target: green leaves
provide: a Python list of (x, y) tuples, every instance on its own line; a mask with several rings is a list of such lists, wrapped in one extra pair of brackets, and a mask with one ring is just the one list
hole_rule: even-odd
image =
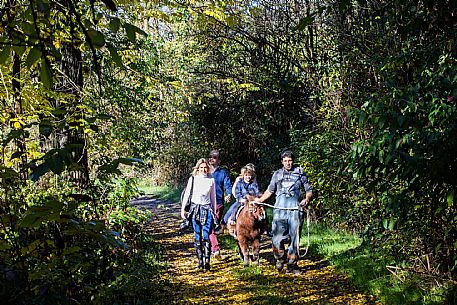
[(7, 44), (3, 46), (3, 47), (0, 51), (0, 65), (6, 65), (11, 59), (12, 54), (11, 53), (11, 49), (10, 45)]
[(87, 30), (88, 35), (90, 39), (90, 41), (95, 48), (99, 49), (105, 45), (105, 38), (103, 34), (99, 31), (96, 30), (92, 28)]
[(318, 16), (324, 12), (326, 8), (325, 6), (320, 6), (322, 7), (318, 7), (318, 8), (316, 11), (309, 15), (301, 18), (296, 26), (292, 28), (292, 30), (293, 32), (298, 31), (302, 31), (305, 29), (314, 22), (317, 16)]
[(135, 158), (117, 158), (108, 163), (105, 164), (99, 167), (99, 171), (105, 174), (116, 174), (120, 175), (121, 173), (120, 169), (118, 168), (120, 164), (131, 165), (129, 166), (136, 164), (141, 165), (139, 166), (144, 165), (144, 163), (141, 159)]
[(449, 208), (453, 206), (454, 202), (454, 191), (450, 191), (447, 195), (446, 201)]
[(388, 219), (384, 219), (383, 222), (383, 228), (387, 230), (391, 230), (391, 232), (394, 228), (396, 223), (396, 221), (392, 218)]
[(136, 42), (136, 33), (146, 36), (148, 35), (142, 30), (136, 26), (126, 22), (123, 25), (126, 32), (126, 34), (128, 38), (132, 43)]
[(39, 130), (40, 134), (47, 138), (48, 137), (51, 135), (54, 130), (54, 126), (48, 121), (42, 121), (44, 122), (40, 122), (39, 126)]
[(42, 56), (41, 49), (37, 46), (35, 46), (31, 48), (28, 54), (26, 61), (26, 66), (27, 68), (31, 68)]
[(112, 59), (116, 64), (118, 67), (123, 68), (124, 68), (124, 65), (122, 60), (117, 51), (115, 47), (110, 44), (108, 44), (107, 47), (110, 53)]
[(52, 149), (46, 153), (43, 157), (34, 161), (37, 162), (42, 161), (39, 165), (33, 168), (30, 177), (31, 181), (38, 181), (38, 179), (47, 173), (51, 171), (55, 174), (61, 174), (65, 170), (70, 167), (77, 170), (79, 167), (75, 159), (74, 161), (75, 156), (79, 156), (79, 151), (83, 148), (83, 144), (66, 144), (64, 148), (58, 149)]
[(52, 73), (50, 68), (46, 60), (42, 60), (41, 64), (40, 75), (40, 79), (44, 86), (46, 88), (50, 89), (52, 86), (53, 82), (52, 77)]
[(115, 17), (111, 18), (109, 23), (109, 27), (113, 33), (117, 33), (120, 27), (121, 22), (119, 18)]
[(20, 222), (20, 226), (23, 228), (36, 228), (40, 227), (42, 223), (50, 221), (56, 221), (60, 220), (60, 216), (63, 206), (62, 202), (52, 200), (51, 201), (47, 201), (44, 205), (40, 206), (33, 206), (28, 209), (25, 215)]
[(310, 15), (312, 16), (307, 16), (299, 20), (299, 22), (296, 26), (292, 28), (292, 31), (302, 31), (314, 21), (315, 17), (314, 15)]

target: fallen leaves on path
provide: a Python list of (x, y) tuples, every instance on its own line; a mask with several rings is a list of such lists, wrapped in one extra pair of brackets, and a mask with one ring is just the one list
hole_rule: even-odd
[[(162, 297), (156, 304), (297, 304), (377, 304), (373, 297), (365, 295), (355, 289), (344, 275), (337, 272), (332, 266), (328, 266), (324, 261), (307, 258), (300, 260), (298, 264), (303, 274), (299, 275), (280, 274), (275, 270), (271, 248), (271, 239), (266, 236), (263, 237), (260, 255), (260, 264), (254, 263), (245, 269), (237, 252), (233, 249), (222, 247), (221, 252), (222, 256), (221, 260), (211, 259), (211, 272), (197, 272), (197, 261), (193, 244), (193, 234), (189, 233), (183, 234), (179, 231), (180, 218), (179, 205), (159, 200), (153, 200), (146, 206), (155, 213), (149, 227), (150, 233), (158, 243), (162, 245), (169, 265), (168, 270), (164, 275), (162, 291), (154, 292)], [(222, 245), (232, 237), (220, 235), (219, 239)]]

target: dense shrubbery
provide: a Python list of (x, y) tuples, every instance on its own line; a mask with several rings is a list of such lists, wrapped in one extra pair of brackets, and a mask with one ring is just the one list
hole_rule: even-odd
[[(456, 104), (456, 35), (448, 29), (452, 25), (451, 16), (457, 9), (449, 3), (420, 3), (415, 1), (404, 3), (396, 1), (381, 3), (367, 2), (367, 5), (345, 4), (346, 19), (341, 19), (339, 24), (334, 24), (336, 47), (342, 52), (332, 58), (331, 66), (340, 66), (340, 104), (329, 99), (320, 110), (318, 125), (306, 132), (294, 132), (295, 147), (300, 150), (320, 193), (320, 207), (326, 220), (362, 232), (365, 241), (393, 257), (398, 263), (407, 262), (412, 263), (427, 256), (433, 269), (438, 268), (442, 272), (455, 274), (457, 259), (455, 252), (456, 239), (455, 210), (457, 181), (455, 175), (457, 159), (451, 152), (455, 151), (457, 111)], [(336, 21), (341, 15), (341, 10), (332, 11)], [(322, 88), (321, 93), (328, 98), (327, 88)], [(350, 32), (351, 36), (337, 35)]]
[[(20, 181), (10, 177), (8, 183), (3, 183), (1, 196), (2, 222), (1, 230), (2, 242), (0, 251), (2, 280), (1, 298), (9, 304), (61, 304), (82, 303), (107, 304), (107, 300), (131, 302), (139, 298), (145, 300), (149, 298), (146, 289), (157, 275), (160, 266), (155, 257), (160, 253), (144, 231), (144, 227), (150, 217), (150, 212), (129, 207), (129, 200), (138, 192), (121, 177), (104, 180), (105, 189), (94, 186), (93, 192), (81, 193), (74, 187), (57, 181), (58, 176), (50, 180), (50, 184), (44, 189), (31, 182), (20, 188)], [(104, 194), (99, 197), (92, 197), (96, 193)], [(5, 182), (5, 171), (1, 180)]]

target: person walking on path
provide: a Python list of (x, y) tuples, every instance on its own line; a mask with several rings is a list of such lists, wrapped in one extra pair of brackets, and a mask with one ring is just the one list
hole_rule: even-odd
[[(269, 185), (265, 192), (257, 201), (262, 203), (269, 198), (275, 193), (276, 197), (273, 213), (272, 228), (272, 242), (273, 254), (276, 261), (276, 268), (280, 273), (287, 262), (286, 273), (300, 274), (300, 271), (297, 264), (299, 259), (299, 239), (304, 218), (303, 208), (308, 204), (312, 197), (313, 191), (304, 172), (303, 168), (293, 164), (295, 158), (292, 151), (286, 150), (281, 155), (282, 168), (274, 172)], [(302, 200), (302, 189), (304, 189), (306, 194)], [(288, 249), (286, 254), (285, 245), (289, 241)]]
[(181, 218), (186, 219), (188, 215), (185, 210), (185, 204), (191, 196), (192, 203), (189, 212), (191, 215), (192, 225), (194, 233), (194, 244), (196, 251), (198, 262), (198, 270), (210, 270), (211, 247), (210, 234), (214, 228), (216, 213), (216, 188), (215, 181), (209, 173), (209, 163), (206, 159), (202, 158), (197, 161), (193, 171), (192, 175), (189, 179), (184, 194), (183, 202), (181, 208)]
[[(221, 161), (220, 159), (220, 155), (218, 150), (212, 150), (209, 155), (209, 163), (212, 168), (211, 174), (215, 181), (216, 187), (216, 200), (217, 204), (216, 209), (216, 216), (218, 220), (222, 220), (223, 213), (224, 209), (224, 201), (228, 203), (230, 202), (232, 194), (232, 186), (228, 172), (224, 169), (219, 166)], [(212, 253), (215, 258), (220, 258), (220, 249), (218, 241), (216, 234), (215, 235), (213, 231), (210, 235), (210, 239), (212, 246)]]

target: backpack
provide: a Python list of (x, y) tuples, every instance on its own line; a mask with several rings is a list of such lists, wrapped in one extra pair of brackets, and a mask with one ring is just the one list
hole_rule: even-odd
[[(191, 187), (188, 199), (186, 203), (185, 204), (184, 208), (185, 212), (189, 212), (192, 202), (191, 200), (192, 198), (194, 182), (194, 176), (192, 176), (192, 180)], [(184, 189), (181, 194), (180, 203), (181, 201), (181, 207), (183, 203), (184, 196), (186, 189)]]

